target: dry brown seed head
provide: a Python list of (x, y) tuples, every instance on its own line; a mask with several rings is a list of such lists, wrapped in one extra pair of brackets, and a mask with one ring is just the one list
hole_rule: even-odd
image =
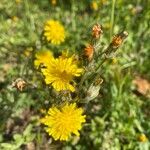
[(20, 91), (24, 90), (23, 89), (27, 84), (22, 78), (20, 78), (16, 79), (12, 84), (12, 87), (15, 87)]

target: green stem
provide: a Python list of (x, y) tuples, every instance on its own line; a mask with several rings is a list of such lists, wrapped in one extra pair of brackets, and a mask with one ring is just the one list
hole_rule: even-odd
[(76, 19), (75, 21), (76, 12), (75, 14), (76, 8), (75, 1), (73, 0), (72, 3), (72, 28), (75, 32), (76, 30)]
[(111, 38), (113, 34), (114, 22), (114, 18), (115, 6), (116, 0), (112, 0), (112, 7), (111, 12), (110, 25), (110, 40), (111, 42)]

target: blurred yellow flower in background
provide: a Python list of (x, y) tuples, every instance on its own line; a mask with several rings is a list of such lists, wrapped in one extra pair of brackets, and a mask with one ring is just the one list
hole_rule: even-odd
[(13, 22), (16, 22), (20, 19), (16, 16), (14, 16), (11, 18)]
[(112, 64), (116, 64), (118, 62), (117, 58), (112, 58)]
[(148, 140), (148, 139), (145, 134), (141, 134), (141, 136), (140, 134), (138, 138), (140, 142), (147, 142)]
[(58, 21), (52, 20), (50, 20), (46, 22), (44, 28), (44, 36), (46, 37), (47, 41), (48, 41), (55, 45), (59, 45), (60, 43), (64, 42), (66, 34), (65, 36), (65, 30), (62, 24)]
[(14, 1), (18, 4), (20, 4), (22, 0), (16, 0)]
[(38, 69), (40, 65), (42, 65), (46, 67), (48, 63), (49, 63), (51, 59), (53, 59), (52, 53), (48, 50), (42, 50), (38, 51), (35, 55), (35, 59), (36, 58), (34, 62), (35, 67)]
[(83, 122), (84, 124), (86, 115), (82, 115), (83, 111), (83, 109), (81, 108), (77, 108), (76, 103), (69, 104), (67, 103), (59, 108), (55, 107), (50, 108), (48, 111), (47, 115), (43, 118), (41, 119), (41, 123), (42, 123), (47, 126), (46, 129), (46, 130), (50, 136), (51, 135), (55, 140), (58, 140), (63, 141), (61, 140), (67, 141), (71, 135), (72, 133), (78, 136), (79, 136), (79, 132), (78, 132), (81, 128), (81, 126)]
[(94, 0), (91, 4), (91, 8), (96, 11), (98, 10), (98, 3), (95, 1)]
[(28, 48), (24, 50), (24, 55), (28, 57), (30, 56), (33, 50), (33, 48), (31, 47)]
[(67, 57), (67, 55), (64, 55), (64, 54), (58, 58), (53, 58), (49, 59), (48, 63), (46, 68), (42, 68), (42, 72), (45, 77), (45, 80), (46, 84), (52, 84), (53, 88), (57, 91), (65, 90), (69, 90), (73, 92), (75, 91), (75, 87), (71, 84), (72, 81), (75, 85), (75, 82), (73, 82), (73, 79), (76, 75), (76, 77), (80, 76), (83, 71), (83, 69), (82, 68), (78, 68), (77, 64), (77, 60), (76, 62), (74, 55), (70, 57)]

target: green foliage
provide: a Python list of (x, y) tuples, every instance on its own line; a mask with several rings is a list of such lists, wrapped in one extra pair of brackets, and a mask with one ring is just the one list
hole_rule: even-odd
[[(112, 62), (112, 58), (109, 58), (105, 64), (101, 67), (99, 74), (104, 80), (97, 98), (91, 99), (87, 107), (86, 105), (87, 122), (83, 128), (80, 138), (73, 137), (70, 141), (62, 144), (62, 149), (67, 150), (73, 150), (71, 149), (82, 150), (90, 149), (99, 150), (150, 150), (150, 145), (149, 140), (141, 143), (138, 139), (140, 134), (144, 133), (148, 139), (150, 139), (150, 120), (149, 115), (150, 103), (150, 99), (144, 95), (139, 96), (133, 92), (133, 85), (132, 81), (137, 75), (150, 80), (150, 50), (149, 46), (150, 32), (150, 26), (149, 22), (150, 18), (149, 1), (140, 0), (136, 1), (128, 0), (129, 1), (117, 0), (112, 11), (113, 1), (103, 0), (97, 2), (99, 6), (98, 10), (92, 10), (91, 3), (95, 0), (83, 0), (80, 2), (73, 0), (74, 1), (57, 0), (56, 6), (53, 6), (49, 0), (21, 0), (19, 4), (15, 1), (1, 0), (0, 5), (0, 48), (0, 117), (0, 149), (5, 150), (17, 150), (31, 142), (37, 143), (36, 150), (53, 144), (50, 137), (47, 137), (38, 122), (39, 118), (35, 116), (41, 116), (40, 109), (48, 109), (51, 104), (53, 104), (55, 97), (48, 95), (52, 90), (44, 85), (42, 75), (37, 73), (33, 65), (34, 55), (37, 50), (44, 49), (51, 49), (58, 55), (62, 50), (67, 49), (72, 53), (77, 53), (82, 60), (82, 52), (85, 46), (90, 41), (91, 29), (94, 24), (99, 23), (103, 26), (103, 37), (101, 41), (100, 49), (103, 49), (111, 40), (113, 35), (123, 30), (128, 31), (129, 35), (127, 39), (116, 53), (114, 57), (118, 61), (115, 63)], [(43, 43), (42, 35), (44, 22), (50, 19), (55, 19), (60, 21), (64, 26), (67, 33), (67, 37), (64, 43), (59, 46), (54, 46), (48, 43)], [(23, 118), (25, 126), (21, 131), (15, 131), (15, 127), (19, 125), (15, 122), (13, 129), (7, 125), (9, 119), (21, 118), (24, 109), (30, 109), (29, 115), (33, 116), (32, 119)], [(13, 81), (19, 77), (23, 78), (29, 85), (25, 90), (19, 92), (16, 88), (12, 88)], [(5, 137), (8, 127), (10, 131), (10, 137)], [(28, 49), (32, 49), (29, 55), (24, 54)], [(34, 116), (37, 120), (34, 122)], [(114, 16), (112, 13), (114, 10)]]
[(31, 124), (29, 125), (28, 125), (22, 134), (14, 134), (13, 137), (13, 141), (10, 143), (2, 143), (0, 144), (0, 148), (4, 150), (17, 150), (21, 148), (21, 146), (26, 144), (34, 140), (35, 136), (35, 134), (31, 132), (33, 127)]

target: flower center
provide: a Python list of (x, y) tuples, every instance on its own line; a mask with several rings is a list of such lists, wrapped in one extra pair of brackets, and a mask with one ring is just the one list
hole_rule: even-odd
[(58, 72), (58, 76), (61, 80), (66, 81), (71, 81), (72, 77), (72, 74), (69, 73), (65, 70), (63, 71), (59, 73)]

